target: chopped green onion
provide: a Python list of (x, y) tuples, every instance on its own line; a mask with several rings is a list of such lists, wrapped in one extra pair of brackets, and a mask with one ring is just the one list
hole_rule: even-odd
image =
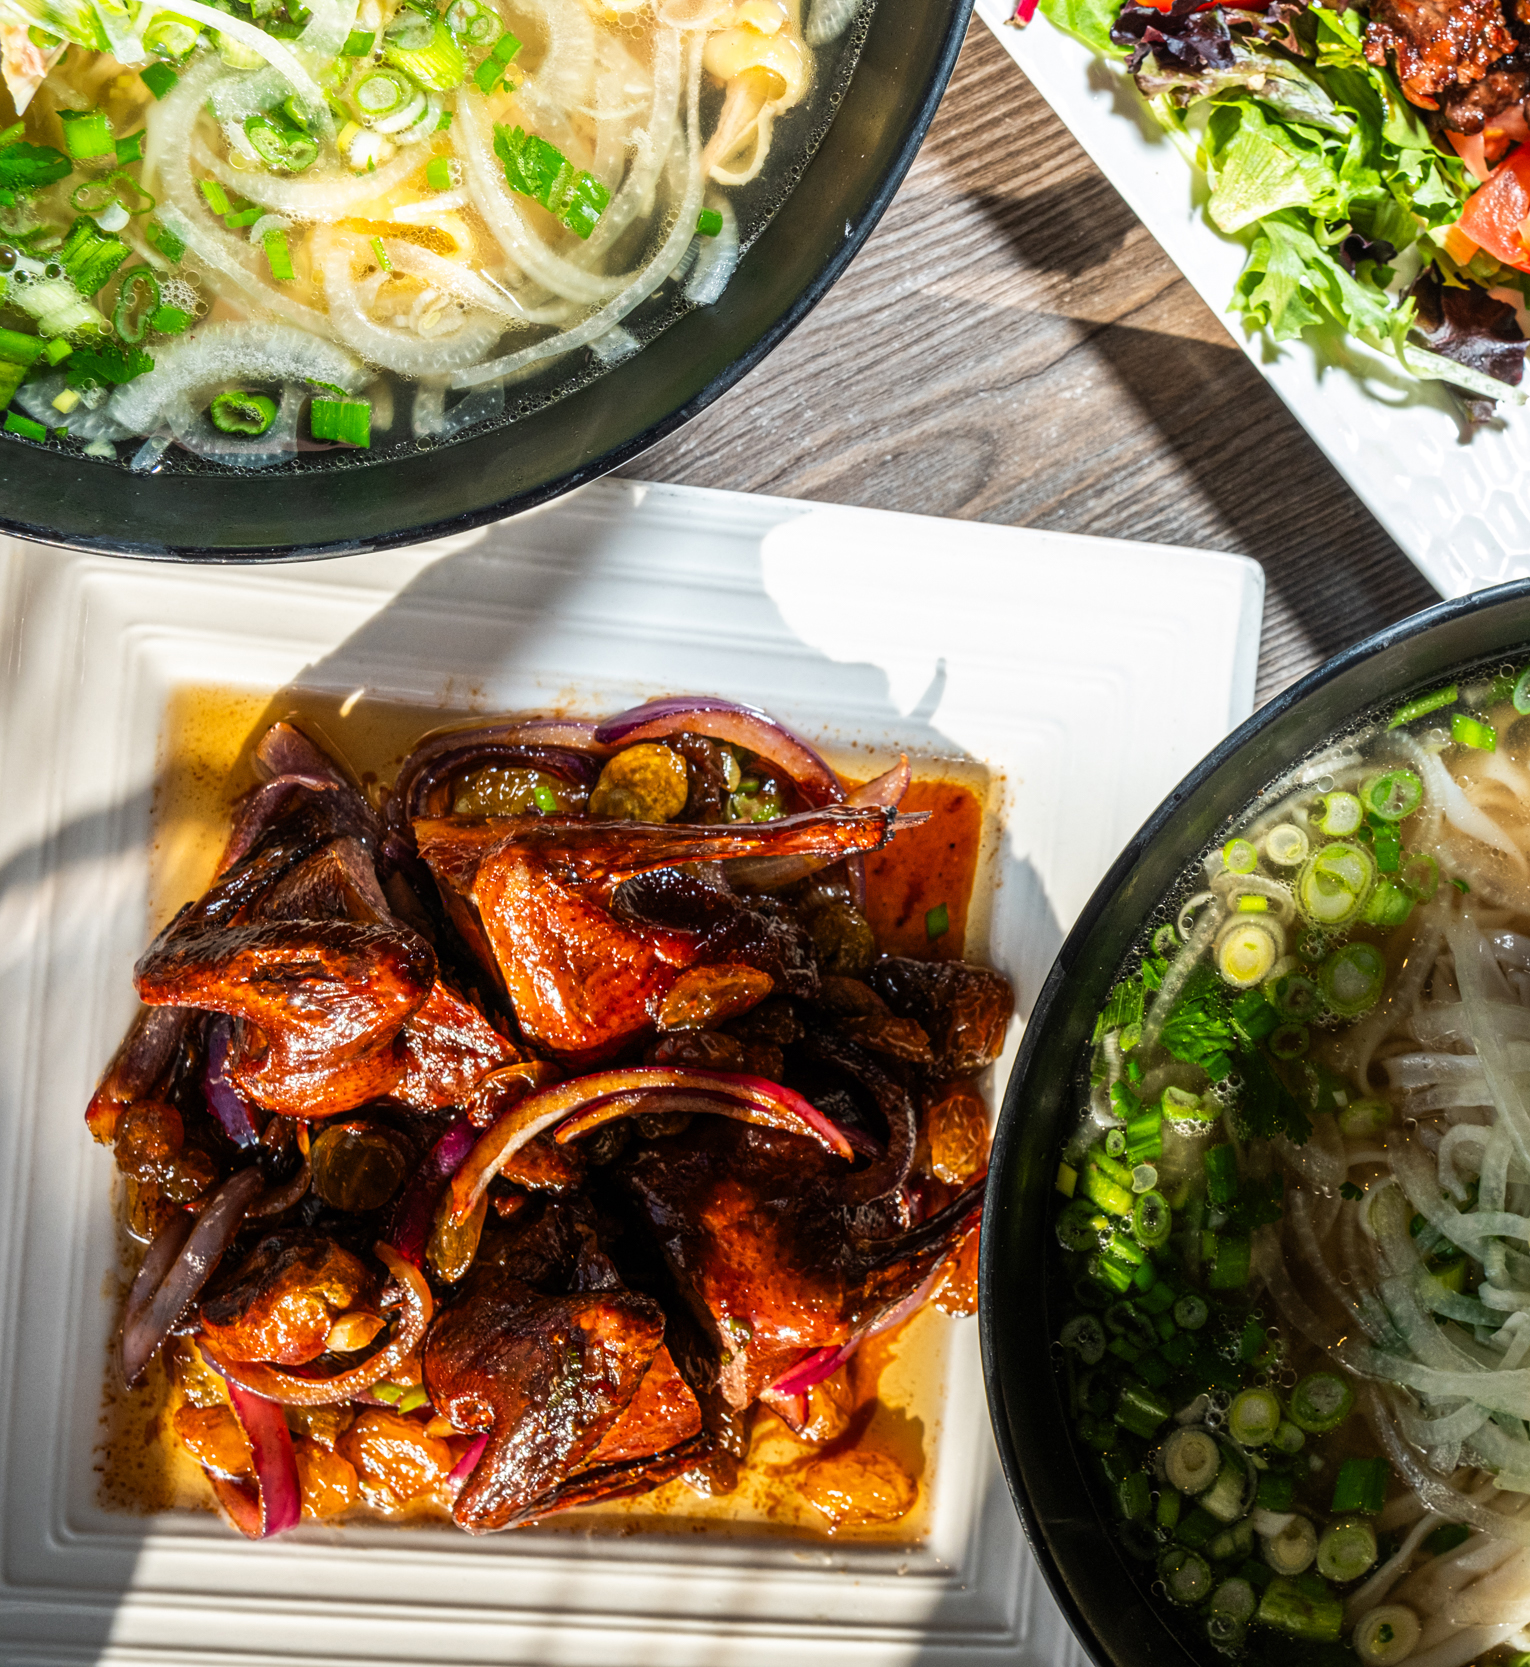
[(1356, 1624), (1352, 1636), (1352, 1644), (1356, 1654), (1367, 1667), (1391, 1667), (1406, 1660), (1416, 1650), (1422, 1630), (1420, 1621), (1413, 1609), (1401, 1604), (1382, 1604), (1363, 1615)]
[(1279, 1514), (1289, 1511), (1294, 1497), (1294, 1478), (1288, 1474), (1271, 1471), (1266, 1471), (1260, 1474), (1256, 1494), (1256, 1507)]
[(1316, 1555), (1317, 1571), (1326, 1578), (1339, 1583), (1346, 1583), (1357, 1579), (1373, 1566), (1377, 1559), (1377, 1544), (1375, 1532), (1370, 1523), (1357, 1517), (1331, 1524), (1319, 1539)]
[(192, 315), (183, 309), (169, 305), (162, 305), (155, 311), (150, 320), (150, 325), (155, 331), (169, 335), (183, 334), (192, 322)]
[(1279, 1026), (1270, 1036), (1268, 1044), (1271, 1053), (1279, 1060), (1290, 1061), (1300, 1058), (1308, 1052), (1310, 1044), (1310, 1033), (1306, 1025), (1286, 1023)]
[(1230, 872), (1237, 874), (1247, 874), (1253, 872), (1258, 864), (1258, 852), (1247, 839), (1233, 838), (1224, 845), (1222, 854), (1225, 865)]
[(350, 33), (341, 48), (341, 57), (358, 58), (368, 56), (373, 52), (376, 40), (375, 31), (357, 28)]
[(1172, 1230), (1172, 1215), (1169, 1205), (1161, 1193), (1150, 1189), (1137, 1197), (1133, 1213), (1133, 1231), (1139, 1243), (1150, 1248), (1166, 1243)]
[(312, 136), (298, 128), (279, 125), (267, 115), (255, 114), (244, 121), (244, 131), (256, 153), (268, 168), (278, 173), (295, 174), (303, 172), (318, 159), (318, 143)]
[(1199, 1499), (1200, 1506), (1221, 1523), (1228, 1524), (1235, 1522), (1246, 1513), (1249, 1490), (1249, 1473), (1244, 1461), (1228, 1455), (1224, 1459), (1211, 1486)]
[(65, 146), (70, 157), (81, 160), (115, 153), (115, 143), (106, 115), (100, 111), (80, 112), (60, 109), (59, 114), (63, 127)]
[(1300, 865), (1306, 858), (1309, 848), (1308, 837), (1302, 829), (1291, 823), (1283, 823), (1270, 830), (1264, 841), (1265, 854), (1271, 862), (1281, 867), (1294, 867)]
[(1145, 1439), (1151, 1437), (1171, 1416), (1171, 1407), (1145, 1385), (1129, 1383), (1120, 1391), (1115, 1414), (1116, 1421), (1131, 1432)]
[(1254, 893), (1240, 895), (1237, 899), (1237, 911), (1248, 913), (1264, 913), (1269, 911), (1269, 899), (1262, 894)]
[(232, 210), (232, 205), (221, 183), (214, 179), (205, 178), (198, 181), (199, 189), (214, 213), (227, 216)]
[(1297, 887), (1298, 902), (1309, 919), (1322, 927), (1335, 927), (1347, 924), (1360, 914), (1375, 879), (1375, 862), (1361, 845), (1346, 841), (1334, 841), (1315, 852), (1302, 871)]
[(242, 208), (238, 208), (223, 216), (224, 224), (230, 229), (240, 229), (253, 225), (260, 219), (264, 217), (267, 211), (259, 205), (250, 205)]
[(1392, 928), (1402, 924), (1408, 919), (1416, 900), (1415, 893), (1406, 885), (1383, 877), (1362, 910), (1362, 918), (1366, 923), (1384, 928)]
[(1228, 1429), (1234, 1440), (1246, 1447), (1263, 1446), (1272, 1438), (1281, 1421), (1282, 1413), (1278, 1397), (1270, 1389), (1257, 1387), (1244, 1390), (1231, 1403), (1228, 1414)]
[(339, 400), (315, 398), (311, 403), (310, 426), (313, 439), (332, 441), (362, 447), (370, 447), (371, 404), (364, 400)]
[(1124, 1128), (1116, 1128), (1108, 1131), (1105, 1137), (1105, 1148), (1107, 1155), (1119, 1159), (1126, 1154), (1127, 1138)]
[(1458, 712), (1452, 716), (1451, 735), (1455, 742), (1477, 750), (1492, 752), (1496, 750), (1496, 732), (1490, 724), (1466, 713)]
[(1224, 931), (1216, 946), (1217, 967), (1222, 979), (1238, 988), (1249, 988), (1261, 982), (1268, 976), (1278, 959), (1280, 950), (1274, 931), (1264, 921), (1236, 921)]
[(1334, 1487), (1331, 1510), (1340, 1515), (1359, 1513), (1374, 1515), (1379, 1513), (1385, 1504), (1387, 1487), (1390, 1479), (1390, 1468), (1385, 1457), (1370, 1459), (1348, 1459), (1341, 1465)]
[(948, 905), (943, 902), (926, 912), (925, 923), (927, 938), (933, 940), (945, 934), (949, 929), (950, 923)]
[(151, 63), (139, 70), (140, 78), (156, 100), (163, 100), (178, 83), (179, 77), (176, 72), (164, 63)]
[(1060, 1161), (1058, 1167), (1055, 1185), (1058, 1192), (1071, 1199), (1075, 1193), (1077, 1178), (1077, 1171), (1064, 1162)]
[(374, 236), (371, 241), (373, 250), (380, 269), (384, 272), (392, 272), (391, 264), (380, 236)]
[(1309, 1375), (1298, 1382), (1290, 1396), (1288, 1416), (1297, 1427), (1311, 1434), (1324, 1434), (1338, 1427), (1354, 1408), (1354, 1391), (1345, 1380), (1332, 1373), (1320, 1371)]
[(98, 292), (132, 253), (128, 245), (112, 237), (104, 236), (90, 217), (80, 216), (74, 222), (56, 256), (81, 294), (88, 297)]
[(1209, 1488), (1218, 1476), (1222, 1463), (1222, 1455), (1214, 1437), (1204, 1429), (1192, 1426), (1175, 1429), (1163, 1446), (1162, 1457), (1168, 1482), (1180, 1493), (1195, 1496)]
[(1288, 1419), (1281, 1423), (1271, 1443), (1278, 1451), (1287, 1455), (1292, 1455), (1302, 1450), (1305, 1444), (1305, 1433)]
[(185, 243), (166, 227), (158, 222), (151, 221), (145, 230), (145, 239), (171, 262), (179, 262), (185, 254)]
[(1122, 1518), (1128, 1521), (1139, 1521), (1147, 1517), (1152, 1507), (1151, 1489), (1146, 1473), (1140, 1469), (1127, 1474), (1116, 1486), (1115, 1494), (1117, 1510)]
[(1343, 1629), (1343, 1602), (1324, 1587), (1322, 1596), (1304, 1590), (1294, 1580), (1278, 1577), (1269, 1583), (1261, 1598), (1255, 1618), (1262, 1624), (1308, 1642), (1337, 1642)]
[(1395, 768), (1369, 777), (1361, 787), (1361, 796), (1368, 813), (1388, 822), (1402, 821), (1416, 810), (1422, 799), (1423, 787), (1421, 778), (1411, 769)]
[(1159, 1102), (1162, 1112), (1171, 1122), (1204, 1123), (1216, 1122), (1220, 1115), (1220, 1109), (1214, 1101), (1209, 1102), (1190, 1092), (1171, 1085), (1167, 1085)]
[(417, 13), (400, 13), (384, 30), (383, 57), (421, 86), (439, 92), (447, 92), (460, 85), (466, 75), (466, 63), (461, 46), (442, 20), (424, 17)]
[(294, 281), (295, 275), (285, 231), (279, 227), (274, 227), (264, 235), (263, 244), (268, 264), (274, 278), (279, 281)]
[(257, 436), (267, 433), (275, 420), (278, 411), (275, 402), (267, 396), (238, 389), (228, 389), (216, 395), (211, 403), (209, 415), (214, 426), (222, 433)]
[(723, 225), (723, 217), (719, 211), (708, 208), (699, 210), (696, 229), (698, 236), (715, 237), (721, 232)]
[(1181, 940), (1175, 926), (1171, 923), (1160, 926), (1153, 934), (1152, 945), (1153, 952), (1158, 955), (1171, 955), (1178, 949)]
[(1181, 1518), (1175, 1531), (1175, 1539), (1188, 1548), (1197, 1550), (1205, 1546), (1220, 1530), (1217, 1520), (1196, 1506), (1186, 1515)]
[(7, 411), (3, 426), (6, 431), (37, 442), (46, 442), (49, 432), (45, 426), (13, 411)]
[(66, 339), (60, 337), (48, 342), (44, 351), (44, 356), (50, 364), (56, 365), (71, 355), (74, 350), (73, 345)]
[(1157, 1567), (1159, 1576), (1171, 1601), (1183, 1606), (1196, 1606), (1208, 1595), (1212, 1587), (1212, 1574), (1206, 1559), (1194, 1551), (1178, 1546), (1165, 1551), (1159, 1560)]
[(1224, 1144), (1208, 1148), (1204, 1153), (1203, 1161), (1207, 1182), (1207, 1195), (1214, 1204), (1229, 1204), (1237, 1199), (1239, 1188), (1236, 1152), (1232, 1146)]
[(38, 337), (0, 327), (0, 358), (29, 368), (47, 350), (47, 345)]
[(1291, 1023), (1300, 1023), (1314, 1018), (1321, 1013), (1323, 1006), (1322, 996), (1316, 984), (1300, 973), (1286, 973), (1275, 979), (1266, 990), (1266, 996), (1281, 1017)]
[(1251, 1247), (1248, 1237), (1222, 1236), (1216, 1240), (1215, 1255), (1207, 1283), (1212, 1290), (1238, 1289), (1248, 1283), (1251, 1266)]
[(384, 117), (402, 108), (414, 95), (415, 90), (406, 78), (394, 70), (380, 68), (370, 73), (361, 80), (351, 94), (353, 102), (365, 118)]
[(1363, 819), (1363, 808), (1357, 795), (1343, 791), (1335, 791), (1324, 796), (1319, 802), (1322, 807), (1321, 814), (1315, 820), (1320, 832), (1329, 837), (1345, 837), (1357, 831)]
[(135, 133), (116, 139), (114, 147), (119, 167), (143, 160), (143, 145), (147, 130), (140, 129)]
[(113, 326), (119, 337), (131, 344), (141, 341), (152, 317), (162, 303), (158, 278), (148, 266), (139, 266), (127, 273), (121, 281), (113, 316)]
[(1397, 709), (1388, 725), (1389, 729), (1399, 727), (1456, 702), (1459, 697), (1458, 686), (1453, 684), (1430, 694), (1415, 698)]
[(1204, 1326), (1209, 1316), (1209, 1309), (1204, 1299), (1196, 1293), (1187, 1293), (1176, 1300), (1173, 1306), (1172, 1315), (1175, 1325), (1186, 1331), (1198, 1330)]
[(1530, 666), (1520, 675), (1513, 688), (1511, 699), (1515, 711), (1523, 715), (1530, 714)]
[(1100, 1213), (1099, 1206), (1087, 1198), (1075, 1198), (1058, 1216), (1056, 1230), (1059, 1242), (1066, 1251), (1096, 1250), (1109, 1226), (1108, 1220)]
[(1305, 1517), (1297, 1515), (1276, 1533), (1263, 1538), (1263, 1552), (1265, 1561), (1279, 1576), (1298, 1576), (1312, 1565), (1316, 1554), (1317, 1534), (1313, 1524)]
[(1135, 1165), (1161, 1156), (1163, 1148), (1162, 1137), (1163, 1112), (1157, 1107), (1150, 1107), (1128, 1120), (1125, 1129), (1126, 1146), (1125, 1152), (1128, 1163)]
[(1379, 950), (1369, 943), (1352, 942), (1337, 950), (1320, 969), (1319, 982), (1329, 1006), (1341, 1017), (1354, 1017), (1370, 1009), (1380, 997), (1386, 976), (1386, 962)]
[(453, 187), (452, 164), (449, 158), (436, 155), (428, 164), (426, 170), (426, 182), (433, 191), (444, 192), (449, 190)]
[(1086, 1366), (1096, 1365), (1104, 1356), (1106, 1345), (1105, 1333), (1095, 1315), (1085, 1313), (1073, 1316), (1063, 1327), (1059, 1339), (1062, 1347), (1076, 1354)]

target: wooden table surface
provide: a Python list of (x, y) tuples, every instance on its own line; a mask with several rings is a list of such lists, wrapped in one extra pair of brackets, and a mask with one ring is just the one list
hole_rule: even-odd
[(1251, 555), (1265, 567), (1267, 590), (1256, 702), (1262, 702), (1335, 651), (1438, 598), (1352, 493), (981, 22), (974, 21), (937, 118), (897, 198), (844, 277), (793, 335), (725, 397), (623, 472), (641, 478), (1214, 549)]

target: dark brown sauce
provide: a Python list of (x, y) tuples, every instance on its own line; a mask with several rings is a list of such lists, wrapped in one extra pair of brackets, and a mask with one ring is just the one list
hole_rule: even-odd
[[(835, 1539), (859, 1543), (918, 1544), (929, 1532), (928, 1455), (939, 1425), (953, 1320), (928, 1305), (906, 1321), (862, 1346), (848, 1366), (853, 1408), (845, 1435), (821, 1447), (801, 1440), (772, 1412), (760, 1407), (738, 1487), (730, 1494), (705, 1499), (679, 1480), (645, 1495), (563, 1513), (542, 1526), (550, 1531), (615, 1534), (699, 1532), (823, 1540), (826, 1520), (803, 1497), (800, 1478), (813, 1461), (846, 1453), (882, 1455), (919, 1484), (915, 1504), (895, 1521), (839, 1529)], [(403, 760), (422, 736), (470, 715), (352, 695), (288, 689), (270, 697), (232, 689), (194, 686), (173, 693), (165, 716), (153, 813), (150, 925), (154, 931), (209, 884), (226, 836), (230, 806), (256, 780), (251, 764), (254, 745), (273, 721), (292, 717), (368, 787), (391, 785)], [(940, 959), (962, 956), (978, 873), (986, 812), (971, 762), (915, 761), (916, 776), (902, 808), (930, 812), (929, 822), (903, 830), (889, 848), (867, 860), (868, 913), (880, 944), (888, 953)], [(182, 1399), (157, 1360), (139, 1390), (123, 1390), (114, 1363), (107, 1363), (97, 1467), (103, 1506), (136, 1514), (215, 1507), (204, 1473), (177, 1442), (171, 1420)], [(121, 1233), (123, 1276), (112, 1299), (119, 1308), (142, 1249)], [(392, 1521), (447, 1521), (445, 1508), (420, 1501)], [(947, 928), (932, 938), (925, 917), (944, 904)], [(379, 1521), (372, 1512), (359, 1508), (341, 1521)]]

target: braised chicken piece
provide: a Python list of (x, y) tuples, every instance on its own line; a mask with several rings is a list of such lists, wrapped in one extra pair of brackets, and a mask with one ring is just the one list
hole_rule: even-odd
[(376, 1313), (379, 1281), (359, 1259), (321, 1235), (298, 1228), (274, 1233), (261, 1240), (227, 1287), (201, 1304), (201, 1329), (222, 1356), (235, 1361), (267, 1361), (296, 1366), (317, 1359), (328, 1347), (327, 1340), (340, 1314), (359, 1309)]
[(947, 1210), (897, 1237), (867, 1242), (853, 1236), (849, 1215), (836, 1196), (843, 1169), (795, 1136), (720, 1119), (698, 1119), (683, 1140), (663, 1140), (643, 1146), (619, 1169), (687, 1304), (702, 1321), (716, 1350), (718, 1389), (732, 1407), (745, 1408), (809, 1353), (844, 1344), (913, 1295), (948, 1255), (981, 1205), (980, 1191), (961, 1195)]
[[(420, 854), (432, 870), (459, 927), (504, 981), (521, 1030), (531, 1041), (568, 1060), (593, 1063), (657, 1028), (667, 999), (690, 969), (706, 967), (707, 975), (682, 992), (698, 1003), (713, 980), (727, 982), (729, 1003), (743, 996), (743, 1006), (713, 1007), (707, 1018), (718, 1023), (784, 985), (797, 963), (796, 934), (773, 927), (772, 917), (674, 873), (678, 865), (757, 855), (839, 856), (878, 849), (889, 838), (893, 815), (885, 810), (835, 808), (765, 823), (674, 827), (626, 822), (573, 822), (560, 818), (449, 818), (416, 820), (413, 831)], [(770, 986), (746, 978), (749, 967), (771, 974)], [(653, 924), (660, 911), (677, 924)], [(665, 879), (646, 879), (655, 870), (670, 871)]]

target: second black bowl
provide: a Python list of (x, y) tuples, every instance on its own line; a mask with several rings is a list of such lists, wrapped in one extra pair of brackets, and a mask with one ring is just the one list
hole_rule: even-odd
[(991, 1417), (1005, 1473), (1030, 1542), (1054, 1594), (1094, 1660), (1115, 1667), (1189, 1666), (1193, 1659), (1144, 1594), (1077, 1455), (1051, 1354), (1060, 1318), (1050, 1311), (1047, 1269), (1058, 1155), (1077, 1118), (1074, 1088), (1080, 1058), (1124, 958), (1158, 903), (1171, 892), (1188, 865), (1262, 787), (1369, 709), (1469, 661), (1496, 656), (1523, 658), (1530, 635), (1530, 581), (1519, 581), (1429, 609), (1346, 651), (1279, 696), (1224, 741), (1174, 790), (1128, 845), (1086, 906), (1058, 955), (1032, 1011), (996, 1131), (981, 1242), (980, 1332)]

